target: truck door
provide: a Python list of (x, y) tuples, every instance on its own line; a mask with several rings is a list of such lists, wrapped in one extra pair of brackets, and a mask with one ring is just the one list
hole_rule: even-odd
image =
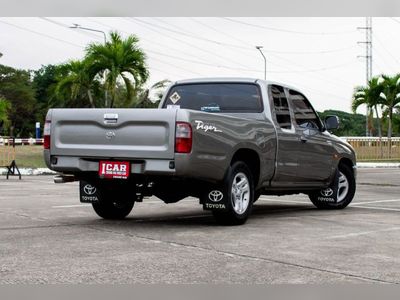
[(288, 102), (284, 88), (278, 85), (269, 85), (269, 95), (272, 117), (276, 127), (277, 135), (277, 145), (276, 166), (274, 178), (271, 186), (290, 186), (297, 182), (297, 177), (298, 157), (296, 151), (298, 147), (298, 138), (293, 124)]
[(298, 142), (296, 148), (296, 154), (299, 166), (297, 176), (300, 183), (310, 183), (306, 185), (320, 184), (329, 180), (332, 173), (334, 149), (330, 140), (324, 136), (322, 123), (310, 103), (304, 95), (294, 90), (287, 90), (289, 99), (289, 103), (293, 111), (295, 128), (298, 138)]

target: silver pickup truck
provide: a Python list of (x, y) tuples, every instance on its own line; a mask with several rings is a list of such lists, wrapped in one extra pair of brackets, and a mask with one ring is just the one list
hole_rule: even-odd
[(322, 209), (340, 209), (346, 207), (353, 199), (356, 188), (356, 164), (355, 153), (351, 146), (329, 132), (340, 125), (337, 116), (329, 116), (322, 122), (306, 97), (296, 89), (285, 85), (256, 79), (230, 78), (213, 78), (178, 81), (171, 85), (161, 101), (158, 109), (51, 109), (47, 114), (44, 133), (44, 155), (47, 167), (61, 173), (55, 177), (55, 182), (80, 181), (80, 202), (92, 203), (95, 213), (106, 219), (122, 219), (131, 212), (135, 202), (142, 202), (145, 197), (154, 195), (166, 203), (174, 203), (189, 196), (198, 197), (204, 209), (211, 210), (217, 221), (224, 224), (243, 224), (251, 212), (253, 204), (261, 195), (281, 195), (305, 193), (316, 207)]

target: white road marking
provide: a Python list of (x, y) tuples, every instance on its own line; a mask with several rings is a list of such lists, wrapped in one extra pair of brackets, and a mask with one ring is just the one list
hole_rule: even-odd
[(368, 231), (362, 232), (352, 233), (341, 235), (331, 236), (324, 239), (327, 239), (345, 238), (358, 236), (372, 234), (382, 232), (398, 230), (400, 229), (400, 227), (390, 227), (392, 228), (388, 228), (380, 230)]
[(371, 204), (376, 203), (393, 202), (400, 202), (400, 199), (392, 199), (388, 200), (378, 200), (374, 201), (362, 202), (356, 202), (351, 206), (358, 205)]
[(278, 199), (274, 199), (266, 198), (261, 196), (259, 199), (259, 200), (271, 202), (281, 202), (294, 203), (298, 203), (307, 204), (310, 202), (308, 201), (300, 201), (292, 200)]
[(365, 209), (373, 209), (378, 210), (395, 211), (400, 212), (400, 209), (391, 208), (377, 207), (366, 206), (358, 205), (351, 205), (351, 207), (353, 207)]
[(52, 208), (67, 208), (82, 207), (86, 207), (91, 205), (89, 204), (78, 204), (74, 205), (68, 205), (56, 206), (52, 206)]
[[(394, 211), (400, 211), (400, 209), (395, 208), (379, 207), (364, 206), (364, 204), (370, 203), (389, 202), (400, 201), (400, 199), (392, 199), (390, 200), (380, 200), (368, 202), (360, 202), (353, 204), (350, 205), (350, 207), (379, 210)], [(303, 201), (290, 200), (278, 199), (273, 199), (260, 197), (260, 199), (259, 200), (271, 202), (289, 203), (293, 203), (306, 204), (309, 202)]]

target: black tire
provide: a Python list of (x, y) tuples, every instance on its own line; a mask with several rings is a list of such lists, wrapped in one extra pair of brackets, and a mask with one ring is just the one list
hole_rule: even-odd
[[(227, 210), (223, 211), (213, 210), (212, 212), (216, 220), (219, 224), (226, 225), (240, 225), (244, 224), (247, 220), (251, 212), (253, 206), (254, 198), (254, 183), (252, 174), (250, 170), (244, 162), (239, 161), (234, 163), (229, 169), (224, 181), (223, 185), (222, 190), (226, 199)], [(235, 210), (232, 198), (232, 188), (233, 182), (235, 178), (240, 178), (236, 175), (245, 176), (249, 186), (248, 203), (246, 208), (243, 212), (239, 213)]]
[(124, 219), (132, 211), (134, 204), (134, 200), (129, 198), (129, 193), (121, 187), (115, 187), (111, 189), (108, 187), (101, 187), (102, 196), (100, 201), (96, 203), (92, 203), (93, 208), (97, 215), (105, 219), (115, 219), (113, 220)]
[[(348, 165), (344, 164), (339, 164), (338, 170), (340, 175), (344, 175), (348, 183), (348, 189), (346, 194), (342, 200), (335, 203), (327, 202), (323, 202), (318, 200), (318, 195), (320, 191), (310, 194), (309, 197), (312, 203), (319, 209), (342, 209), (346, 207), (350, 204), (354, 197), (356, 189), (356, 184), (354, 174), (352, 169)], [(339, 180), (337, 180), (335, 184), (338, 184)]]
[(119, 219), (123, 219), (132, 211), (134, 204), (134, 202), (121, 202), (117, 203), (112, 201), (108, 202), (102, 201), (103, 202), (93, 203), (92, 205), (94, 210), (97, 214), (99, 216), (103, 218), (104, 219), (111, 219), (115, 220)]

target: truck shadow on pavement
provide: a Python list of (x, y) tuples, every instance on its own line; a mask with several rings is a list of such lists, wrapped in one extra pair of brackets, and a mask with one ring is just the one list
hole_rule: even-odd
[[(182, 213), (176, 212), (166, 214), (142, 215), (136, 215), (134, 213), (123, 220), (117, 221), (104, 220), (100, 219), (93, 222), (89, 225), (109, 225), (126, 227), (135, 224), (148, 225), (157, 224), (157, 226), (161, 225), (182, 226), (188, 227), (189, 226), (224, 226), (222, 225), (218, 225), (210, 212), (199, 210)], [(318, 211), (313, 205), (291, 204), (290, 205), (284, 204), (272, 204), (258, 203), (254, 205), (252, 213), (249, 218), (248, 223), (256, 219), (264, 219), (278, 217), (291, 217), (295, 215), (300, 215), (305, 212), (314, 212)]]

